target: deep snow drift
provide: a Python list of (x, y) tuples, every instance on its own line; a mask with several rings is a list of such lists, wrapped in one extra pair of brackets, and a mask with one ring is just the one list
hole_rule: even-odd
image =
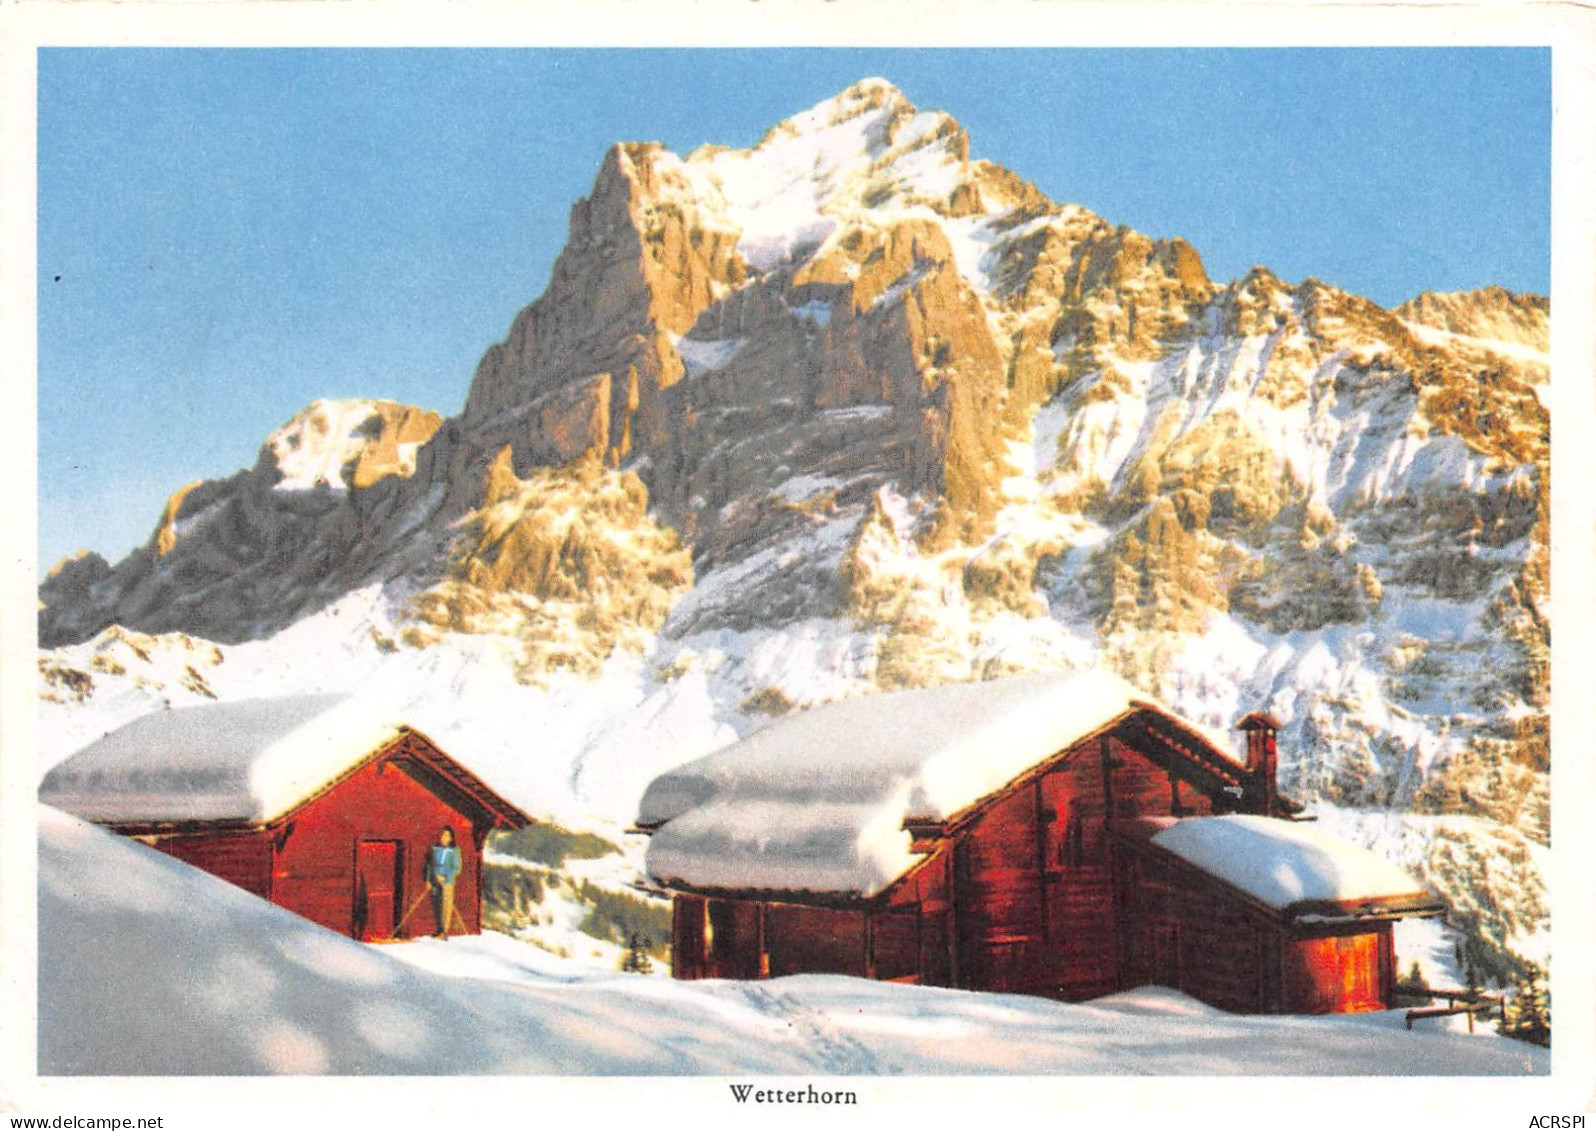
[(1483, 1033), (1472, 1037), (1427, 1026), (1406, 1033), (1400, 1013), (1314, 1019), (1246, 1017), (1219, 1012), (1175, 992), (1151, 986), (1080, 1006), (1018, 996), (893, 985), (833, 976), (803, 976), (759, 982), (678, 983), (662, 978), (590, 972), (503, 936), (371, 946), (336, 935), (197, 870), (47, 807), (39, 807), (39, 1072), (44, 1075), (467, 1074), (787, 1075), (1008, 1074), (1524, 1075), (1549, 1072), (1547, 1051)]

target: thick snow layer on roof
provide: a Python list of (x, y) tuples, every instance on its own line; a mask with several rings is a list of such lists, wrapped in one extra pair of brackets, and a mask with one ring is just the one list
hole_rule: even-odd
[[(734, 744), (655, 778), (642, 799), (638, 821), (646, 827), (668, 822), (654, 834), (647, 858), (651, 876), (701, 886), (874, 894), (914, 863), (904, 819), (952, 817), (1058, 751), (1109, 726), (1147, 699), (1117, 677), (1097, 672), (1076, 676), (1042, 675), (913, 690), (833, 702), (784, 718)], [(1223, 737), (1206, 735), (1222, 754), (1231, 756)]]
[(1272, 907), (1282, 910), (1303, 902), (1357, 902), (1427, 895), (1423, 887), (1398, 866), (1369, 850), (1336, 838), (1308, 824), (1250, 815), (1184, 818), (1152, 835), (1151, 842)]
[(365, 699), (324, 695), (248, 700), (159, 711), (137, 718), (78, 751), (46, 774), (40, 789), (41, 801), (95, 821), (269, 820), (285, 812), (354, 765), (398, 733), (399, 727), (379, 705)]
[(790, 801), (731, 800), (711, 802), (674, 819), (653, 835), (647, 854), (647, 869), (652, 876), (708, 888), (860, 893), (866, 895), (880, 891), (919, 859), (910, 851), (910, 837), (902, 828), (903, 809), (894, 803), (805, 803)]

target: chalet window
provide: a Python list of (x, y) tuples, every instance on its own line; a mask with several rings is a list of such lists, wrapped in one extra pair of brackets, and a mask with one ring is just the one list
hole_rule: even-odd
[(1078, 867), (1085, 862), (1084, 825), (1079, 816), (1072, 815), (1067, 824), (1064, 835), (1059, 846), (1059, 862), (1068, 867)]

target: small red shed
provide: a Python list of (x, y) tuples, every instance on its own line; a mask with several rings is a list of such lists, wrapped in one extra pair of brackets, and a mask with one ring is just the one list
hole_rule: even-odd
[[(1247, 716), (1247, 756), (1238, 760), (1223, 737), (1183, 719), (1113, 677), (1094, 673), (1077, 677), (1035, 676), (885, 694), (831, 703), (781, 719), (735, 744), (658, 777), (644, 794), (637, 825), (652, 835), (646, 866), (650, 879), (674, 893), (673, 974), (678, 977), (768, 977), (812, 971), (1083, 1000), (1147, 983), (1170, 984), (1223, 1008), (1267, 1012), (1352, 1011), (1391, 1001), (1390, 920), (1400, 914), (1439, 914), (1442, 906), (1416, 883), (1369, 852), (1317, 835), (1327, 869), (1344, 866), (1399, 890), (1350, 894), (1334, 908), (1300, 900), (1277, 907), (1244, 888), (1208, 853), (1182, 857), (1165, 842), (1190, 837), (1136, 825), (1152, 817), (1190, 828), (1244, 824), (1254, 835), (1246, 851), (1311, 854), (1287, 833), (1301, 807), (1275, 790), (1275, 721), (1266, 715)], [(1320, 996), (1299, 984), (1304, 977), (1327, 990)], [(1230, 845), (1219, 832), (1194, 836)]]
[(1128, 982), (1165, 984), (1232, 1012), (1312, 1014), (1380, 1010), (1393, 1004), (1397, 971), (1391, 924), (1402, 917), (1440, 914), (1445, 908), (1406, 873), (1383, 858), (1324, 833), (1312, 824), (1240, 814), (1176, 819), (1152, 817), (1112, 823), (1115, 909)]
[(39, 800), (150, 845), (342, 934), (366, 940), (416, 937), (437, 931), (423, 874), (427, 850), (444, 827), (452, 828), (463, 859), (454, 900), (459, 914), (451, 933), (480, 933), (482, 848), (489, 830), (524, 826), (532, 821), (416, 729), (392, 722), (368, 704), (335, 695), (252, 700), (167, 710), (143, 716), (93, 742), (52, 769), (41, 784)]

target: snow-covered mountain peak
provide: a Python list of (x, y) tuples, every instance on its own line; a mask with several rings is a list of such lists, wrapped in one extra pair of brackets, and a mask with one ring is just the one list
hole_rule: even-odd
[(388, 474), (407, 476), (414, 472), (416, 452), (441, 421), (438, 415), (388, 401), (318, 399), (268, 436), (261, 450), (262, 462), (277, 473), (273, 489), (284, 492), (322, 490), (342, 491), (353, 485), (365, 486)]
[(737, 249), (757, 270), (767, 270), (806, 244), (812, 248), (848, 219), (928, 208), (946, 216), (979, 210), (978, 174), (968, 161), (968, 137), (953, 118), (941, 112), (921, 112), (885, 79), (867, 79), (772, 128), (752, 150), (700, 148), (682, 163), (699, 201), (716, 201), (723, 221), (743, 234)]
[(263, 446), (263, 455), (269, 456), (279, 475), (274, 489), (286, 491), (324, 489), (345, 490), (344, 466), (355, 458), (366, 441), (360, 430), (375, 410), (369, 401), (317, 400), (269, 436)]
[(756, 148), (765, 148), (782, 137), (793, 137), (824, 132), (846, 122), (863, 117), (879, 120), (883, 117), (905, 112), (912, 114), (917, 110), (899, 88), (889, 81), (877, 76), (862, 79), (835, 95), (823, 100), (807, 110), (793, 115), (769, 129)]
[[(948, 115), (937, 112), (922, 113), (896, 86), (881, 78), (867, 78), (770, 128), (753, 148), (741, 152), (768, 160), (786, 160), (798, 152), (821, 153), (827, 164), (846, 164), (879, 160), (897, 145), (909, 145), (928, 128), (953, 121)], [(912, 121), (916, 128), (907, 128)]]

